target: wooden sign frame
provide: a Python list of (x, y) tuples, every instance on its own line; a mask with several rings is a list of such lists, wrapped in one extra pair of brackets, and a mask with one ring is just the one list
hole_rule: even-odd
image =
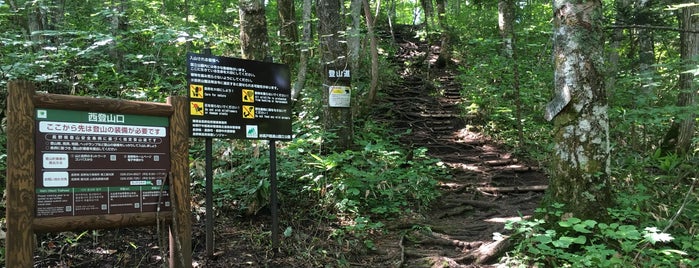
[[(7, 108), (7, 129), (6, 224), (7, 228), (5, 262), (6, 267), (33, 267), (33, 254), (36, 247), (34, 233), (64, 231), (79, 229), (103, 229), (123, 227), (156, 225), (160, 222), (166, 222), (169, 226), (170, 267), (191, 267), (191, 223), (188, 160), (189, 121), (187, 112), (188, 102), (186, 97), (169, 97), (166, 104), (160, 103), (132, 101), (64, 95), (36, 93), (33, 83), (25, 81), (10, 81), (8, 85)], [(36, 125), (34, 113), (36, 108), (41, 108), (157, 116), (169, 117), (170, 145), (170, 164), (169, 183), (172, 211), (159, 212), (36, 218), (35, 167), (35, 137)]]

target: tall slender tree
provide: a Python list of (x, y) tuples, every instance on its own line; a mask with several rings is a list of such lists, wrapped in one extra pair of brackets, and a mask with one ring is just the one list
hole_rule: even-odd
[(353, 140), (353, 125), (351, 109), (348, 107), (330, 107), (329, 102), (331, 86), (350, 86), (346, 39), (342, 34), (345, 30), (344, 20), (340, 11), (343, 1), (339, 0), (316, 0), (316, 6), (318, 21), (318, 33), (320, 41), (321, 61), (324, 79), (322, 88), (323, 92), (323, 97), (324, 115), (323, 120), (325, 130), (334, 134), (335, 138), (325, 143), (326, 149), (330, 150), (341, 151), (350, 148)]
[(369, 2), (366, 0), (362, 0), (365, 16), (367, 28), (367, 34), (370, 41), (371, 61), (371, 78), (370, 87), (367, 95), (366, 102), (366, 108), (371, 107), (375, 99), (378, 88), (379, 65), (378, 58), (378, 46), (374, 32), (375, 21), (372, 17), (370, 6)]
[(312, 0), (303, 0), (302, 15), (302, 39), (300, 47), (300, 60), (298, 66), (297, 76), (292, 89), (291, 94), (291, 98), (293, 101), (297, 101), (301, 92), (302, 88), (304, 87), (306, 78), (309, 54), (310, 44), (312, 41), (311, 10), (313, 5)]
[(512, 85), (515, 101), (516, 110), (515, 115), (516, 123), (518, 134), (518, 140), (519, 144), (523, 144), (524, 140), (524, 134), (522, 122), (522, 111), (519, 76), (519, 71), (515, 48), (515, 13), (516, 9), (514, 0), (500, 0), (498, 4), (498, 21), (500, 33), (503, 44), (501, 53), (510, 60), (513, 79), (513, 83)]
[[(662, 148), (665, 153), (672, 153), (685, 154), (691, 150), (691, 145), (695, 130), (695, 123), (697, 115), (696, 108), (697, 85), (694, 80), (695, 72), (682, 72), (680, 76), (679, 84), (680, 92), (678, 96), (677, 106), (685, 108), (680, 114), (677, 119), (671, 126), (664, 139)], [(680, 35), (681, 43), (681, 55), (682, 61), (686, 67), (692, 70), (697, 68), (697, 56), (699, 56), (699, 6), (695, 5), (682, 8), (680, 15), (681, 19), (682, 31)]]
[(514, 21), (515, 10), (515, 6), (514, 0), (499, 0), (498, 5), (498, 26), (501, 37), (503, 42), (502, 54), (508, 57), (512, 57), (513, 49)]
[(566, 211), (571, 212), (568, 216), (591, 219), (606, 220), (607, 214), (605, 208), (610, 207), (613, 201), (610, 191), (609, 156), (610, 156), (608, 110), (603, 73), (603, 53), (602, 4), (600, 0), (555, 0), (553, 6), (554, 22), (553, 39), (554, 81), (555, 97), (547, 106), (545, 118), (554, 122), (554, 151), (550, 173), (551, 179), (544, 204), (561, 203)]

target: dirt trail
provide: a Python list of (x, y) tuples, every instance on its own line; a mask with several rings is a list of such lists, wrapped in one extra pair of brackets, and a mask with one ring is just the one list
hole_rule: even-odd
[(493, 242), (493, 232), (504, 232), (504, 221), (524, 215), (530, 215), (539, 203), (548, 178), (537, 168), (522, 161), (471, 127), (479, 118), (466, 118), (461, 110), (465, 103), (460, 94), (462, 87), (455, 78), (454, 63), (445, 67), (435, 63), (439, 53), (439, 47), (419, 42), (410, 31), (404, 29), (396, 35), (398, 50), (394, 59), (397, 66), (411, 66), (400, 71), (403, 82), (386, 90), (387, 96), (381, 100), (388, 109), (381, 112), (387, 116), (381, 120), (391, 123), (401, 132), (409, 128), (413, 131), (401, 140), (415, 147), (428, 147), (428, 154), (439, 159), (450, 167), (453, 176), (439, 183), (443, 194), (427, 213), (416, 220), (394, 225), (391, 231), (396, 234), (392, 238), (380, 241), (387, 255), (394, 258), (390, 265), (402, 267), (481, 267), (498, 259), (492, 253), (506, 244)]
[[(215, 226), (216, 257), (206, 257), (203, 214), (197, 210), (192, 233), (193, 267), (331, 267), (348, 265), (352, 267), (487, 267), (498, 257), (490, 254), (505, 245), (492, 242), (493, 232), (502, 232), (505, 220), (531, 214), (543, 194), (541, 187), (547, 183), (545, 175), (536, 168), (520, 160), (468, 125), (476, 125), (480, 119), (463, 117), (462, 110), (465, 101), (460, 94), (462, 87), (455, 78), (454, 64), (440, 69), (435, 63), (440, 49), (418, 41), (407, 28), (396, 36), (398, 48), (394, 63), (401, 67), (402, 82), (387, 89), (378, 102), (377, 120), (390, 123), (400, 134), (411, 128), (411, 134), (402, 137), (402, 142), (415, 148), (426, 147), (430, 155), (439, 159), (450, 167), (452, 176), (441, 181), (440, 188), (443, 194), (428, 210), (394, 222), (385, 221), (388, 232), (372, 238), (377, 250), (369, 253), (363, 245), (352, 245), (331, 240), (333, 223), (314, 220), (290, 207), (281, 206), (283, 226), (294, 226), (294, 236), (284, 239), (282, 253), (276, 254), (270, 246), (269, 216), (265, 214), (243, 218), (227, 215), (218, 215)], [(153, 227), (77, 232), (38, 235), (39, 245), (36, 252), (35, 267), (160, 267), (167, 255), (165, 233)]]

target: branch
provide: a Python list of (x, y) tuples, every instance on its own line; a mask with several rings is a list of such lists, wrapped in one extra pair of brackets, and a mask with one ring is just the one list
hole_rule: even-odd
[(699, 33), (699, 30), (686, 30), (678, 28), (667, 26), (642, 25), (639, 25), (634, 24), (630, 25), (615, 25), (607, 26), (607, 28), (612, 29), (645, 29), (658, 30), (673, 31), (683, 33)]

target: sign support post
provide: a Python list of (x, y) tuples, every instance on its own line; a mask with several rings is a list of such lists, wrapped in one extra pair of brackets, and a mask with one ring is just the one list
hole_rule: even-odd
[(213, 180), (212, 153), (212, 138), (207, 137), (205, 140), (205, 178), (205, 197), (206, 225), (205, 229), (206, 235), (206, 252), (208, 257), (213, 257), (214, 253), (214, 239), (213, 235), (214, 223), (213, 200)]
[(275, 256), (279, 250), (279, 221), (277, 187), (277, 181), (276, 158), (276, 144), (274, 139), (270, 140), (269, 139), (270, 155), (270, 207), (272, 219), (271, 233), (272, 235), (272, 245)]
[(6, 267), (33, 267), (32, 255), (36, 246), (33, 238), (34, 232), (33, 223), (35, 216), (35, 196), (34, 181), (35, 175), (34, 144), (33, 133), (35, 129), (33, 122), (34, 105), (32, 100), (35, 90), (34, 86), (28, 81), (12, 81), (8, 83), (7, 113), (7, 156), (7, 170), (6, 186), (7, 194), (6, 219), (7, 230), (6, 243)]
[(278, 212), (276, 166), (276, 140), (292, 140), (290, 93), (290, 72), (287, 65), (216, 56), (212, 56), (206, 49), (203, 54), (187, 53), (187, 75), (189, 92), (190, 122), (190, 132), (192, 137), (206, 137), (206, 160), (207, 172), (206, 176), (207, 254), (211, 257), (213, 253), (213, 217), (212, 206), (213, 200), (208, 199), (214, 195), (209, 188), (213, 182), (213, 177), (210, 173), (212, 152), (210, 143), (212, 138), (253, 139), (269, 140), (270, 150), (270, 209), (272, 213), (272, 241), (275, 254), (279, 247)]

